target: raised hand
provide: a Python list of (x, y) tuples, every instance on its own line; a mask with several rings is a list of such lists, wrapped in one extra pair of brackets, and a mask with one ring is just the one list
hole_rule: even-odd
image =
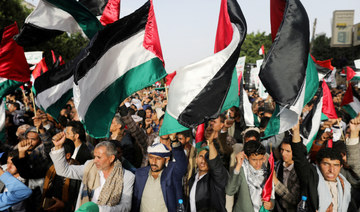
[(55, 147), (55, 150), (60, 149), (61, 149), (65, 141), (66, 137), (65, 138), (65, 133), (63, 132), (59, 132), (61, 133), (58, 133), (54, 136), (52, 137), (52, 141)]
[(244, 151), (239, 152), (236, 156), (235, 156), (237, 164), (236, 165), (235, 169), (238, 173), (239, 172), (242, 166), (243, 162), (245, 158), (245, 154)]
[(17, 146), (18, 147), (19, 157), (20, 158), (24, 158), (25, 156), (25, 152), (29, 150), (31, 147), (31, 140), (27, 139), (20, 141)]

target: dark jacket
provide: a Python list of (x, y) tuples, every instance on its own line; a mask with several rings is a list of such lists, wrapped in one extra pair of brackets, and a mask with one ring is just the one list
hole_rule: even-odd
[(85, 143), (82, 143), (76, 156), (75, 159), (77, 161), (82, 165), (82, 164), (86, 164), (84, 163), (88, 160), (94, 159), (93, 158), (89, 149)]
[(316, 167), (312, 165), (307, 161), (306, 156), (306, 152), (304, 151), (304, 147), (301, 142), (297, 143), (291, 142), (291, 146), (293, 154), (294, 165), (295, 171), (300, 181), (300, 187), (302, 188), (301, 193), (302, 196), (307, 196), (308, 200), (307, 200), (310, 211), (316, 211), (319, 206), (319, 200), (317, 188), (319, 181), (319, 177), (317, 173)]
[[(176, 211), (178, 199), (182, 198), (182, 178), (185, 174), (187, 170), (187, 162), (185, 154), (182, 146), (172, 148), (172, 154), (176, 162), (170, 161), (168, 164), (168, 166), (164, 168), (161, 177), (161, 181), (160, 181), (165, 204), (166, 204), (168, 211)], [(139, 211), (144, 188), (146, 184), (149, 174), (150, 166), (148, 166), (143, 168), (137, 169), (135, 173), (135, 179), (133, 195), (132, 204), (132, 211)]]
[[(208, 161), (209, 171), (206, 175), (197, 182), (195, 197), (196, 203), (196, 208), (198, 212), (205, 211), (215, 211), (222, 212), (220, 211), (226, 212), (225, 205), (225, 187), (228, 181), (229, 175), (223, 164), (221, 159), (219, 155), (214, 159)], [(196, 174), (194, 174), (189, 181), (189, 192), (194, 184)], [(187, 211), (190, 211), (189, 196), (187, 199)]]

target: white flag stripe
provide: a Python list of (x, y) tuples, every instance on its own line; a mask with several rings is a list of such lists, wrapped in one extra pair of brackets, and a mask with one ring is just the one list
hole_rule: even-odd
[(241, 91), (242, 92), (243, 92), (242, 98), (244, 113), (244, 119), (247, 127), (248, 126), (254, 126), (254, 117), (252, 109), (252, 106), (248, 98), (248, 96), (243, 87)]
[(5, 120), (6, 116), (5, 109), (5, 101), (2, 101), (0, 105), (0, 131), (2, 131), (4, 129), (5, 125)]
[(360, 113), (360, 101), (355, 97), (353, 97), (353, 102), (352, 102), (349, 104), (351, 107), (357, 114)]
[[(145, 49), (143, 45), (145, 30), (143, 30), (126, 40), (110, 48), (99, 60), (96, 65), (87, 72), (87, 74), (78, 81), (78, 85), (74, 85), (73, 90), (74, 98), (74, 102), (78, 112), (80, 120), (82, 121), (92, 101), (105, 89), (128, 71), (156, 57), (153, 53)], [(91, 92), (87, 92), (89, 87), (91, 87)]]
[(316, 110), (314, 115), (312, 119), (312, 126), (311, 130), (307, 139), (303, 137), (303, 144), (306, 146), (313, 138), (318, 131), (320, 127), (321, 121), (322, 108), (323, 102), (323, 98), (321, 95), (321, 98), (317, 106), (316, 105)]
[(63, 82), (53, 86), (52, 87), (47, 89), (42, 92), (38, 93), (36, 97), (36, 103), (37, 105), (42, 107), (45, 110), (52, 105), (62, 97), (65, 93), (69, 91), (69, 89), (72, 89), (74, 79), (72, 75), (70, 78)]
[(237, 48), (240, 41), (240, 35), (239, 31), (234, 24), (232, 24), (233, 30), (233, 38), (230, 44), (224, 49), (211, 56), (193, 64), (181, 68), (176, 71), (177, 73), (170, 84), (168, 100), (167, 113), (176, 119), (207, 84), (217, 73), (221, 68), (228, 60), (228, 55), (231, 55), (235, 50)]
[(40, 0), (37, 6), (33, 12), (26, 18), (25, 23), (30, 23), (37, 26), (48, 29), (59, 30), (71, 33), (82, 32), (82, 30), (73, 16), (61, 9), (60, 9), (53, 5), (45, 1)]

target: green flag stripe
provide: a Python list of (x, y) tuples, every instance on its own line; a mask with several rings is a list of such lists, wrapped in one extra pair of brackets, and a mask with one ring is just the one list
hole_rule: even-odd
[[(83, 121), (86, 130), (93, 138), (99, 138), (108, 137), (112, 119), (114, 116), (117, 108), (124, 99), (137, 91), (154, 83), (167, 75), (161, 60), (158, 58), (154, 58), (128, 71), (110, 85), (95, 98), (89, 106)], [(118, 89), (124, 87), (127, 89)], [(96, 120), (98, 121), (91, 121)]]
[(82, 29), (89, 39), (90, 39), (100, 30), (104, 28), (98, 19), (85, 7), (81, 4), (75, 0), (45, 0), (48, 2), (72, 15)]
[(239, 90), (237, 76), (236, 68), (234, 68), (234, 69), (230, 86), (229, 90), (222, 108), (221, 111), (222, 112), (234, 106), (239, 107), (240, 101), (238, 93)]

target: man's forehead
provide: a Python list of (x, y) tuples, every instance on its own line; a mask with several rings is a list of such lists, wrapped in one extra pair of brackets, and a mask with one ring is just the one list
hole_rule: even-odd
[(254, 153), (250, 155), (249, 159), (253, 159), (254, 160), (259, 159), (263, 159), (265, 155), (259, 154), (254, 154)]
[(340, 165), (341, 164), (340, 160), (336, 159), (333, 160), (329, 158), (323, 158), (321, 162), (326, 163), (337, 165)]

